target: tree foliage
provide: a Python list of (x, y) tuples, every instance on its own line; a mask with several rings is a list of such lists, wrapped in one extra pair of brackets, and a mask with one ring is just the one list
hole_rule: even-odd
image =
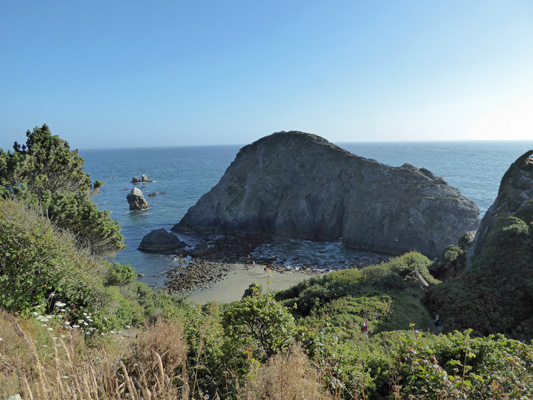
[(91, 185), (90, 176), (83, 171), (83, 160), (78, 154), (78, 150), (71, 150), (68, 143), (56, 135), (52, 135), (49, 127), (45, 124), (41, 128), (37, 127), (26, 133), (26, 143), (20, 146), (16, 141), (11, 152), (0, 151), (0, 195), (4, 198), (13, 197), (37, 207), (57, 225), (72, 232), (75, 236), (79, 246), (86, 247), (95, 255), (111, 255), (124, 248), (123, 240), (118, 223), (112, 220), (108, 210), (99, 210), (90, 197), (89, 190)]

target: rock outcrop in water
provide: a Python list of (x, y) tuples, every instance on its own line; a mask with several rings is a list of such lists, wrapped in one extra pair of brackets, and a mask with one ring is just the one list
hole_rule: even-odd
[(149, 208), (149, 205), (144, 197), (142, 192), (141, 190), (137, 188), (133, 188), (129, 194), (126, 197), (129, 204), (130, 210), (135, 211), (141, 210)]
[(455, 243), (462, 234), (477, 227), (479, 211), (477, 206), (440, 178), (436, 177), (429, 171), (406, 164), (401, 167), (392, 167), (354, 155), (318, 136), (297, 132), (278, 132), (242, 148), (217, 185), (201, 198), (171, 230), (210, 233), (268, 233), (287, 237), (321, 241), (333, 241), (342, 237), (344, 245), (352, 248), (392, 254), (400, 254), (410, 250), (416, 250), (430, 257), (437, 257), (447, 245)]
[(169, 232), (166, 229), (162, 228), (153, 231), (144, 236), (138, 248), (138, 250), (150, 252), (167, 252), (175, 250), (182, 248), (187, 245), (179, 239), (176, 235)]

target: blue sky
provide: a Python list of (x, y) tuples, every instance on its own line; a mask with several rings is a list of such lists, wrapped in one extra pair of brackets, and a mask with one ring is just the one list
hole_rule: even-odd
[(433, 140), (533, 140), (533, 0), (437, 1), (358, 1), (275, 0), (266, 2), (248, 0), (160, 1), (110, 0), (102, 1), (4, 0), (0, 4), (0, 148), (10, 149), (14, 141), (24, 142), (26, 130), (46, 123), (74, 148), (95, 148), (225, 144), (246, 144), (279, 130), (299, 130), (318, 134), (334, 142)]

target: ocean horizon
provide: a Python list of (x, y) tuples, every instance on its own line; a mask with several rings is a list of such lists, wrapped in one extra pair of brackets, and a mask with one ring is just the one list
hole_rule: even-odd
[[(153, 286), (162, 287), (165, 278), (163, 274), (174, 266), (171, 256), (140, 252), (137, 248), (143, 236), (156, 229), (164, 228), (170, 230), (201, 197), (216, 185), (243, 145), (200, 145), (189, 146), (106, 149), (80, 149), (79, 153), (85, 160), (85, 170), (91, 177), (92, 181), (99, 180), (105, 183), (93, 199), (100, 209), (108, 209), (111, 213), (111, 217), (121, 225), (127, 248), (116, 255), (115, 261), (132, 265), (138, 272), (144, 274), (142, 280)], [(514, 161), (527, 151), (533, 149), (533, 141), (435, 141), (429, 142), (362, 142), (334, 143), (340, 147), (358, 156), (376, 160), (381, 163), (396, 167), (408, 163), (420, 168), (426, 168), (452, 186), (460, 190), (463, 195), (476, 203), (482, 216), (495, 200), (502, 176)], [(323, 263), (330, 263), (333, 268), (342, 266), (342, 260), (353, 256), (356, 251), (344, 248), (338, 243), (320, 243), (287, 240), (286, 245), (275, 249), (293, 266), (308, 263), (317, 258)], [(125, 197), (134, 186), (131, 182), (132, 177), (146, 175), (155, 182), (134, 185), (142, 190), (151, 208), (140, 212), (131, 212)], [(194, 245), (194, 238), (179, 236), (184, 240)]]

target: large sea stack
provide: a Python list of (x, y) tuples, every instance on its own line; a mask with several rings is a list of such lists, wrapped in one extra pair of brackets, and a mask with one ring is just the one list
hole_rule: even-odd
[(253, 234), (268, 233), (286, 237), (320, 241), (333, 241), (342, 237), (343, 244), (348, 247), (397, 255), (415, 249), (429, 257), (437, 257), (447, 245), (456, 243), (460, 235), (477, 228), (479, 211), (477, 206), (440, 178), (425, 169), (406, 164), (401, 167), (393, 167), (354, 155), (318, 136), (299, 132), (278, 132), (242, 148), (217, 185), (201, 198), (171, 230), (205, 233), (244, 233)]

